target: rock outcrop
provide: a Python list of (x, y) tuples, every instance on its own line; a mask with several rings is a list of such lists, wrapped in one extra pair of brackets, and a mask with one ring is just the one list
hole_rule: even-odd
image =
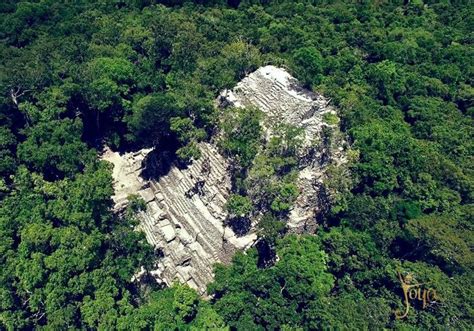
[[(169, 285), (176, 280), (186, 283), (203, 295), (207, 284), (213, 279), (213, 264), (218, 263), (229, 263), (236, 251), (248, 248), (254, 243), (257, 237), (254, 230), (239, 238), (225, 223), (227, 215), (224, 207), (231, 190), (229, 164), (212, 142), (199, 144), (203, 156), (185, 169), (172, 165), (167, 174), (152, 180), (144, 180), (141, 176), (143, 161), (151, 149), (120, 155), (107, 149), (102, 158), (115, 164), (113, 170), (116, 210), (124, 208), (130, 194), (139, 194), (146, 203), (146, 210), (139, 213), (140, 227), (145, 233), (147, 240), (161, 255), (152, 274), (156, 279)], [(259, 69), (245, 78), (231, 91), (224, 91), (217, 100), (220, 107), (232, 105), (236, 107), (250, 106), (259, 107), (266, 115), (263, 125), (271, 136), (271, 128), (277, 123), (287, 123), (305, 129), (305, 142), (300, 154), (300, 171), (298, 183), (301, 192), (289, 216), (288, 227), (294, 232), (314, 231), (317, 215), (323, 207), (321, 201), (321, 189), (327, 160), (331, 158), (344, 163), (342, 148), (334, 148), (345, 143), (340, 137), (327, 142), (322, 134), (324, 127), (331, 127), (338, 132), (337, 124), (324, 123), (324, 115), (336, 112), (328, 105), (330, 101), (318, 94), (302, 89), (286, 71), (272, 66), (267, 66)]]

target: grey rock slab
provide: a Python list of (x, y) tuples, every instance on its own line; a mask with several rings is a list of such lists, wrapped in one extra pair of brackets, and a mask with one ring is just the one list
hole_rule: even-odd
[(176, 237), (176, 233), (173, 226), (170, 224), (165, 226), (164, 226), (160, 229), (163, 235), (165, 240), (168, 242), (172, 241)]

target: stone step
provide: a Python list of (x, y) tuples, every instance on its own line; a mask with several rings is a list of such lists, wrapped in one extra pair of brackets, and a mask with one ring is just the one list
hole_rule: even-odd
[[(216, 172), (218, 177), (221, 177), (226, 175), (226, 169), (227, 165), (225, 161), (222, 156), (219, 155), (218, 152), (216, 148), (212, 148), (208, 145), (204, 145), (205, 147), (205, 157), (209, 158), (212, 165), (211, 172)], [(218, 158), (217, 155), (218, 155), (220, 156)]]
[(203, 237), (203, 241), (202, 239), (201, 244), (209, 248), (207, 249), (214, 251), (215, 247), (208, 241), (210, 241), (207, 235), (203, 234), (204, 229), (195, 218), (193, 214), (187, 213), (180, 213), (175, 210), (175, 205), (170, 205), (170, 213), (177, 223), (181, 224), (190, 235), (195, 236), (199, 236)]
[[(167, 186), (163, 186), (162, 183), (158, 183), (160, 190), (165, 193), (165, 200), (168, 200), (167, 205), (169, 207), (173, 206), (176, 211), (176, 214), (190, 214), (193, 218), (197, 217), (199, 218), (204, 218), (194, 223), (202, 224), (200, 223), (205, 224), (207, 228), (214, 228), (217, 230), (213, 224), (214, 223), (207, 220), (207, 219), (201, 216), (197, 216), (201, 214), (197, 209), (192, 200), (189, 199), (180, 195), (173, 195), (173, 193), (168, 190)], [(194, 225), (192, 226), (199, 228), (199, 231), (202, 231), (202, 227)], [(198, 199), (200, 198), (194, 197), (192, 199)], [(207, 234), (206, 237), (210, 237)], [(166, 185), (166, 179), (165, 182)]]
[(150, 217), (145, 213), (140, 213), (139, 215), (140, 219), (141, 217), (140, 228), (145, 232), (147, 239), (151, 244), (156, 246), (160, 241), (157, 237), (154, 230), (154, 226)]

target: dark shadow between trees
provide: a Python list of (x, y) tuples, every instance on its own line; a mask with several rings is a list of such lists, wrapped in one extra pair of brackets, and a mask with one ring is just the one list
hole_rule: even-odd
[(257, 264), (258, 268), (266, 268), (274, 265), (276, 261), (276, 257), (277, 257), (275, 249), (267, 240), (263, 239), (257, 242), (255, 246), (258, 252), (258, 259)]
[(143, 168), (140, 175), (146, 180), (155, 179), (155, 180), (167, 174), (170, 170), (172, 166), (177, 160), (176, 151), (178, 147), (178, 142), (172, 138), (164, 139), (147, 155), (143, 161)]
[(251, 222), (249, 218), (245, 217), (232, 217), (234, 218), (230, 218), (227, 222), (227, 224), (233, 231), (238, 237), (246, 235), (250, 230), (251, 228)]

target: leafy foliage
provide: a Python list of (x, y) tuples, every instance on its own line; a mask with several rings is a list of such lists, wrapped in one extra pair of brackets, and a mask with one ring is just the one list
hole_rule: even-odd
[[(470, 329), (473, 323), (472, 205), (473, 201), (473, 88), (472, 5), (431, 1), (328, 3), (309, 1), (157, 1), (84, 1), (72, 3), (47, 1), (5, 1), (0, 4), (0, 246), (0, 329), (227, 329), (359, 329)], [(235, 162), (234, 193), (228, 207), (237, 215), (257, 214), (261, 237), (275, 246), (280, 260), (273, 266), (259, 270), (257, 251), (237, 255), (232, 266), (216, 268), (216, 281), (208, 290), (216, 296), (209, 302), (201, 301), (191, 289), (177, 285), (167, 289), (142, 291), (129, 282), (135, 272), (154, 258), (141, 233), (135, 232), (133, 210), (121, 219), (110, 212), (112, 190), (110, 168), (96, 159), (102, 141), (119, 150), (155, 145), (186, 162), (199, 157), (198, 142), (209, 137), (218, 123), (213, 101), (221, 88), (229, 88), (249, 72), (266, 63), (285, 67), (307, 86), (330, 97), (339, 110), (338, 117), (353, 146), (351, 181), (336, 168), (329, 169), (328, 191), (340, 191), (330, 213), (322, 220), (317, 237), (283, 237), (285, 217), (296, 197), (296, 151), (302, 135), (293, 128), (274, 127), (274, 137), (265, 142), (257, 110), (235, 108), (224, 114), (222, 148)], [(392, 311), (402, 306), (396, 269), (413, 272), (419, 282), (431, 282), (442, 300), (424, 309), (416, 306), (405, 320), (395, 320)], [(324, 120), (332, 126), (337, 120), (329, 115)]]
[(222, 126), (224, 136), (221, 141), (221, 145), (224, 152), (233, 157), (238, 165), (243, 168), (248, 168), (257, 154), (260, 144), (262, 132), (260, 121), (262, 115), (258, 109), (248, 108), (232, 108), (227, 110), (227, 118), (224, 119)]
[(258, 329), (259, 325), (271, 329), (283, 324), (294, 327), (304, 325), (311, 314), (310, 308), (313, 304), (323, 305), (334, 283), (333, 276), (327, 272), (326, 261), (326, 254), (321, 250), (317, 237), (304, 237), (288, 236), (277, 243), (277, 253), (280, 259), (273, 267), (266, 269), (258, 269), (257, 264), (257, 254), (255, 250), (250, 251), (247, 255), (239, 254), (235, 257), (233, 265), (229, 267), (219, 266), (216, 270), (216, 281), (209, 286), (209, 292), (214, 295), (215, 307), (217, 311), (231, 327), (239, 329)]

